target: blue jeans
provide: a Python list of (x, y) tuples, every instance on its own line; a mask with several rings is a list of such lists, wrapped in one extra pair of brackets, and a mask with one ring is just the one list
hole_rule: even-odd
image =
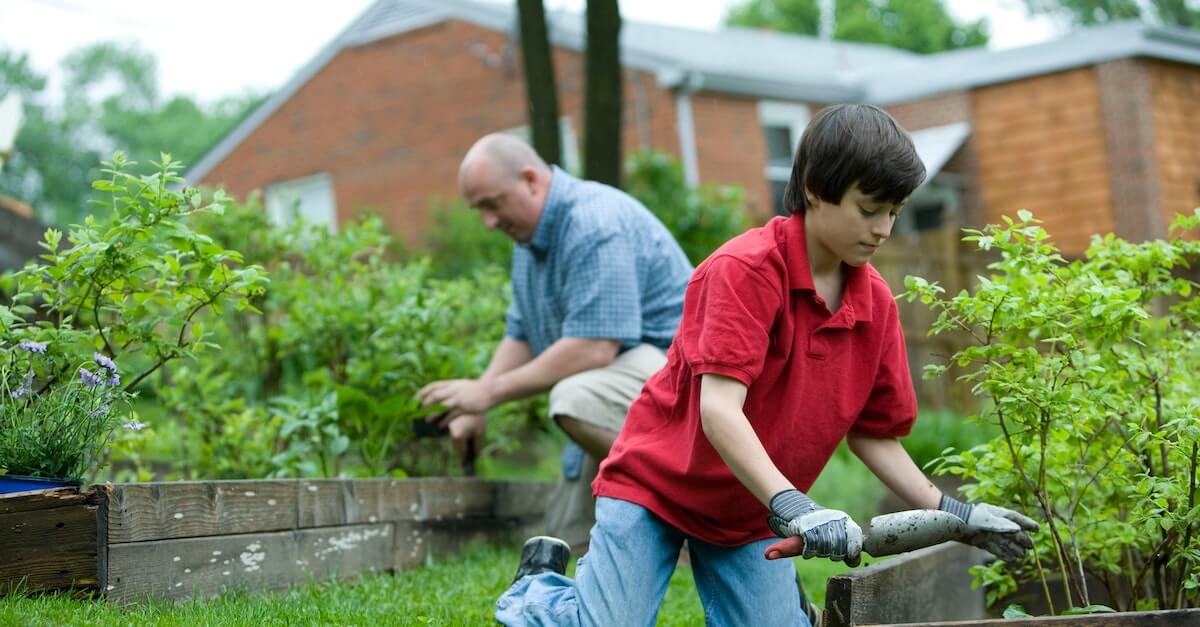
[[(625, 501), (602, 497), (596, 503), (596, 525), (591, 529), (589, 552), (578, 560), (575, 580), (551, 572), (524, 577), (513, 584), (497, 601), (496, 619), (504, 625), (609, 626), (655, 624), (659, 608), (686, 536), (641, 506)], [(688, 538), (693, 573), (708, 625), (721, 626), (760, 625), (811, 626), (801, 610), (794, 565), (790, 559), (767, 561), (762, 553), (774, 540), (768, 539), (737, 547), (723, 547)]]

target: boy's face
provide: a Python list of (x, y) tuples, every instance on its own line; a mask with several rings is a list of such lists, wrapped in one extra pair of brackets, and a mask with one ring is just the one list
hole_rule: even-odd
[[(827, 202), (810, 193), (809, 197), (811, 201), (805, 215), (805, 229), (811, 241), (823, 250), (810, 250), (810, 255), (826, 256), (828, 261), (838, 260), (854, 267), (865, 265), (887, 238), (904, 203), (890, 204), (878, 201), (862, 193), (856, 184), (848, 188), (840, 203)], [(813, 260), (820, 262), (819, 257)]]

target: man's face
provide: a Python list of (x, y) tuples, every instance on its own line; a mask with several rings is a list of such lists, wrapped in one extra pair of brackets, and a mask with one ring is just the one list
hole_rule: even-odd
[(848, 265), (856, 267), (866, 264), (879, 247), (889, 236), (896, 219), (904, 203), (890, 204), (878, 201), (862, 193), (856, 184), (851, 186), (844, 195), (840, 203), (831, 203), (812, 196), (814, 201), (805, 214), (805, 226), (818, 244), (835, 257)]
[(525, 243), (531, 240), (536, 229), (545, 197), (544, 184), (536, 170), (530, 168), (524, 169), (516, 175), (504, 175), (485, 160), (472, 164), (463, 173), (460, 179), (460, 192), (470, 207), (478, 211), (486, 228), (500, 230), (515, 241)]

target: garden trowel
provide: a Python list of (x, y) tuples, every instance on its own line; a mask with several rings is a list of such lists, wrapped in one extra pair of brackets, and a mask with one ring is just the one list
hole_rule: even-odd
[[(875, 557), (898, 554), (964, 538), (967, 524), (955, 515), (945, 511), (929, 509), (914, 509), (875, 516), (863, 530), (864, 536), (863, 552)], [(767, 548), (765, 554), (771, 560), (786, 555), (799, 555), (803, 546), (803, 537), (793, 536), (776, 542)], [(779, 555), (773, 555), (773, 551), (779, 551)]]

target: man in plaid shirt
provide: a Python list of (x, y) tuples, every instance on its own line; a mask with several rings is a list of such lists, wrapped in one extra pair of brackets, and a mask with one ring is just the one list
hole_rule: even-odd
[(638, 201), (616, 188), (575, 178), (559, 168), (548, 166), (527, 143), (508, 135), (492, 134), (480, 139), (465, 156), (459, 171), (459, 191), (489, 229), (499, 229), (515, 241), (512, 267), (513, 302), (506, 316), (505, 335), (480, 378), (436, 381), (424, 386), (417, 395), (424, 405), (441, 404), (450, 409), (443, 419), (461, 456), (470, 442), (478, 450), (484, 433), (485, 411), (501, 403), (550, 390), (550, 414), (572, 441), (563, 458), (563, 481), (551, 496), (547, 511), (547, 532), (577, 546), (585, 544), (595, 516), (591, 482), (620, 429), (628, 409), (649, 375), (661, 368), (681, 315), (685, 288), (693, 268), (665, 226)]

